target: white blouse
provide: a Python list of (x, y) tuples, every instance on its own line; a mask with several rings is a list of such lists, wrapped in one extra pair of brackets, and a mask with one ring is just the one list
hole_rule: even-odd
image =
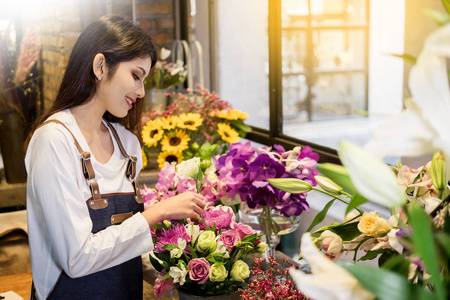
[[(95, 234), (91, 234), (92, 224), (87, 206), (85, 201), (91, 197), (90, 189), (83, 175), (79, 153), (69, 132), (61, 124), (49, 123), (36, 130), (29, 144), (25, 159), (26, 168), (28, 173), (27, 194), (27, 207), (29, 240), (33, 277), (38, 299), (46, 299), (53, 288), (62, 270), (70, 277), (79, 277), (100, 271), (122, 263), (152, 250), (154, 247), (148, 223), (139, 212), (119, 225), (109, 227)], [(134, 191), (131, 183), (125, 176), (126, 160), (121, 153), (116, 141), (111, 134), (114, 145), (114, 152), (108, 163), (102, 164), (95, 159), (70, 110), (64, 110), (53, 115), (48, 119), (57, 119), (66, 125), (74, 135), (84, 151), (91, 152), (91, 162), (102, 194)], [(141, 149), (137, 137), (119, 124), (113, 124), (119, 135), (122, 143), (128, 154), (138, 157), (137, 175), (142, 168)]]

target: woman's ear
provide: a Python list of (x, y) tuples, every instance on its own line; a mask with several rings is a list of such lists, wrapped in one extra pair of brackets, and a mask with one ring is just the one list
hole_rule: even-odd
[(104, 56), (102, 53), (98, 53), (94, 58), (93, 63), (93, 72), (99, 81), (104, 77), (106, 69), (105, 57)]

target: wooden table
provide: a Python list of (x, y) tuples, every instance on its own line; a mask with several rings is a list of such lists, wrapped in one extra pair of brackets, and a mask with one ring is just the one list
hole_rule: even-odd
[(28, 299), (31, 289), (32, 281), (32, 277), (31, 273), (24, 273), (20, 274), (3, 276), (0, 276), (0, 294), (8, 291), (12, 291), (19, 295), (25, 299)]

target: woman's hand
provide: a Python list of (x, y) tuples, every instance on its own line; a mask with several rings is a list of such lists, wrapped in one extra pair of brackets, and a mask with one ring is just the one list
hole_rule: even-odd
[(144, 216), (151, 227), (161, 221), (166, 219), (175, 220), (186, 218), (190, 218), (195, 219), (201, 215), (206, 204), (203, 200), (203, 196), (199, 194), (192, 192), (186, 192), (176, 196), (166, 199), (151, 206), (141, 214)]

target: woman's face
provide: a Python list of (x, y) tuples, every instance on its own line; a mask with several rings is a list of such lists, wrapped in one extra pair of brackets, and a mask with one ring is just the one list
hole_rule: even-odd
[(144, 81), (149, 73), (151, 66), (151, 59), (149, 58), (139, 58), (131, 61), (119, 63), (115, 73), (111, 78), (107, 72), (99, 85), (97, 92), (98, 97), (105, 107), (105, 109), (115, 116), (120, 118), (125, 117), (138, 98), (143, 98), (145, 94)]

